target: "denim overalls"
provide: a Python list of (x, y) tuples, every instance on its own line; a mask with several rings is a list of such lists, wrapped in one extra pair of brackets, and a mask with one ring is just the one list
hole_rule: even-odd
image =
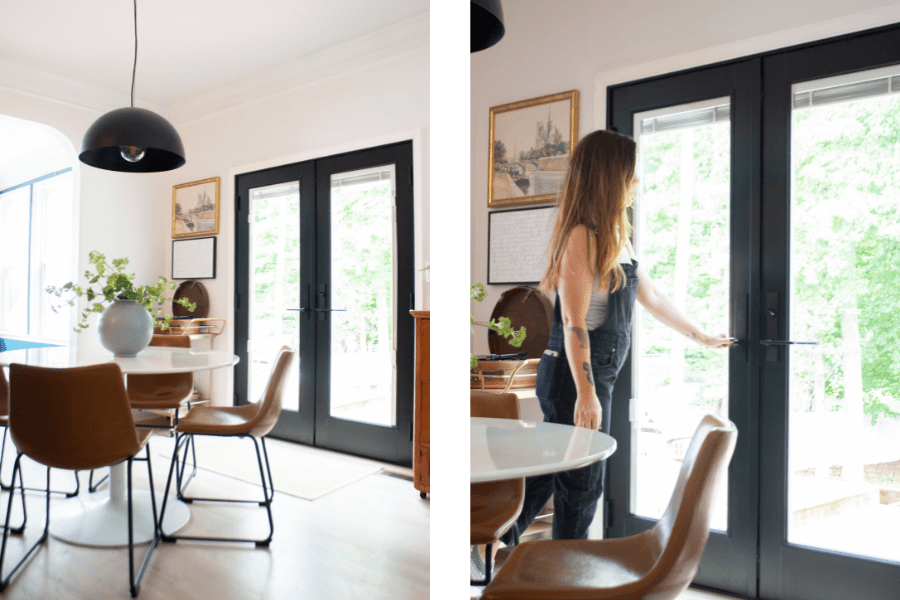
[[(527, 478), (523, 509), (517, 521), (518, 531), (523, 532), (552, 496), (554, 500), (553, 539), (586, 539), (603, 488), (606, 460), (575, 470)], [(601, 432), (609, 433), (612, 388), (630, 347), (632, 318), (638, 280), (636, 275), (637, 261), (632, 264), (622, 264), (626, 279), (625, 286), (609, 295), (606, 315), (602, 324), (589, 332), (591, 364), (596, 392), (602, 411)], [(574, 424), (574, 407), (577, 394), (564, 345), (560, 302), (557, 295), (548, 347), (541, 359), (538, 369), (536, 389), (545, 421), (570, 425)], [(513, 532), (509, 532), (501, 538), (509, 545), (513, 540)]]

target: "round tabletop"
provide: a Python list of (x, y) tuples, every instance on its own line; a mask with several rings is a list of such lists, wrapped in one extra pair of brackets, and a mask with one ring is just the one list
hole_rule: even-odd
[(476, 483), (539, 475), (575, 469), (609, 457), (616, 449), (616, 441), (604, 433), (570, 425), (517, 420), (473, 417), (471, 421), (471, 447), (470, 482)]
[(148, 347), (132, 357), (117, 357), (109, 351), (69, 346), (59, 346), (9, 351), (0, 353), (0, 365), (8, 365), (13, 363), (44, 367), (63, 368), (86, 366), (113, 362), (118, 364), (124, 374), (145, 374), (178, 373), (217, 369), (234, 365), (239, 361), (239, 357), (227, 352), (165, 347)]

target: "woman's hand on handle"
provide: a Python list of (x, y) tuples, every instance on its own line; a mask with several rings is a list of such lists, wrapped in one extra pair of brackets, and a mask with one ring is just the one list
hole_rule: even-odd
[(574, 425), (593, 430), (600, 430), (602, 419), (602, 409), (596, 394), (592, 390), (590, 394), (579, 394), (574, 407)]
[(711, 348), (722, 349), (731, 346), (735, 340), (726, 334), (718, 334), (714, 336), (705, 334), (697, 340), (700, 344)]

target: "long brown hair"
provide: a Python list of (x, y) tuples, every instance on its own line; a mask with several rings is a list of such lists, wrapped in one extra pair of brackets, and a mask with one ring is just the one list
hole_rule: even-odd
[(629, 230), (626, 210), (628, 202), (627, 189), (635, 175), (636, 159), (636, 144), (632, 139), (611, 131), (599, 130), (589, 134), (579, 142), (572, 153), (563, 189), (559, 197), (557, 219), (548, 253), (548, 269), (540, 285), (543, 291), (555, 291), (558, 285), (564, 252), (573, 229), (580, 224), (595, 232), (597, 244), (591, 244), (589, 235), (589, 256), (596, 256), (596, 271), (600, 276), (600, 286), (611, 278), (611, 290), (615, 291), (623, 286), (625, 277), (617, 259)]

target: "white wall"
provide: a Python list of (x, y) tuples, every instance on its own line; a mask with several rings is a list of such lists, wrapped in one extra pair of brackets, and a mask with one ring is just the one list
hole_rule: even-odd
[[(675, 4), (662, 0), (627, 2), (517, 0), (504, 2), (506, 35), (496, 46), (471, 56), (471, 281), (487, 281), (487, 197), (489, 121), (489, 107), (574, 89), (580, 91), (579, 136), (605, 127), (605, 93), (606, 86), (888, 24), (900, 21), (900, 4), (893, 0), (761, 0), (751, 3), (732, 1), (726, 3), (703, 0)], [(478, 320), (487, 320), (500, 295), (511, 286), (491, 285), (483, 303), (473, 304), (472, 311)], [(479, 355), (488, 352), (486, 331), (476, 330), (471, 351)]]
[[(77, 228), (78, 250), (78, 270), (72, 277), (81, 277), (89, 265), (87, 258), (90, 250), (98, 250), (110, 258), (127, 257), (130, 261), (128, 268), (136, 274), (135, 282), (139, 284), (154, 283), (159, 275), (166, 275), (164, 247), (168, 238), (168, 214), (159, 207), (165, 206), (171, 192), (167, 174), (123, 174), (100, 170), (84, 165), (76, 159), (83, 133), (104, 111), (79, 106), (20, 91), (4, 84), (0, 78), (0, 114), (46, 126), (66, 146), (71, 156), (76, 196), (76, 218), (73, 227)], [(97, 315), (92, 315), (92, 327), (80, 334), (73, 334), (73, 342), (100, 348), (95, 328)]]
[[(421, 229), (423, 256), (417, 259), (416, 269), (428, 262), (429, 116), (429, 54), (426, 48), (384, 60), (298, 88), (194, 122), (176, 126), (185, 145), (187, 164), (171, 174), (168, 184), (173, 185), (219, 176), (221, 180), (220, 230), (217, 243), (217, 279), (202, 281), (210, 296), (210, 316), (227, 318), (226, 331), (214, 342), (217, 350), (233, 349), (234, 281), (234, 176), (241, 173), (415, 137), (413, 162), (417, 163), (416, 193), (424, 210)], [(215, 372), (212, 385), (215, 404), (230, 404), (233, 393), (231, 372)], [(170, 270), (171, 243), (167, 232), (164, 252), (166, 269)], [(424, 284), (424, 297), (417, 298), (417, 308), (429, 307), (428, 285)], [(202, 389), (206, 378), (200, 376), (198, 383)], [(171, 212), (170, 199), (165, 212)]]

